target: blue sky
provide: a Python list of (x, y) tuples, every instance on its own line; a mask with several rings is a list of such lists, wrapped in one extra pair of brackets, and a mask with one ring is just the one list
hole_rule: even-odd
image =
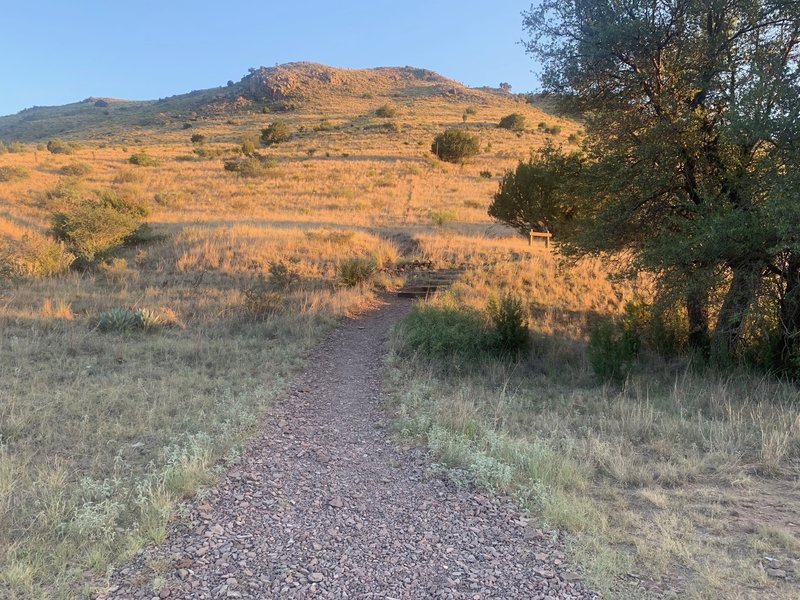
[(3, 50), (0, 54), (0, 115), (14, 113), (29, 106), (65, 104), (91, 96), (150, 99), (221, 85), (230, 79), (238, 81), (252, 67), (304, 60), (344, 67), (411, 66), (429, 68), (470, 86), (494, 85), (506, 80), (519, 92), (535, 89), (534, 62), (517, 42), (523, 37), (521, 12), (529, 8), (532, 0), (496, 0), (492, 2), (415, 0), (395, 1), (323, 1), (161, 0), (58, 0), (7, 0), (0, 16)]

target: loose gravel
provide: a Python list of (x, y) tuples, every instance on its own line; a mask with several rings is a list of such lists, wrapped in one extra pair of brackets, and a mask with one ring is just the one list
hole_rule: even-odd
[(298, 377), (285, 399), (274, 406), (263, 426), (263, 434), (246, 448), (240, 462), (226, 474), (218, 487), (189, 506), (188, 517), (174, 527), (164, 545), (144, 550), (133, 563), (115, 572), (108, 592), (97, 599), (216, 598), (270, 599), (274, 598), (401, 599), (598, 599), (567, 566), (563, 552), (552, 533), (534, 527), (512, 501), (458, 488), (432, 473), (424, 450), (405, 448), (390, 435), (381, 389), (382, 363), (389, 331), (411, 306), (406, 300), (390, 299), (381, 308), (349, 322), (330, 335), (310, 356), (307, 369)]

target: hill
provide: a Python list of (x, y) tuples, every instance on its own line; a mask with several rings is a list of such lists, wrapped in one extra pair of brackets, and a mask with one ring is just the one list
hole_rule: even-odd
[(68, 105), (47, 107), (33, 106), (14, 115), (0, 117), (0, 140), (29, 142), (46, 140), (55, 136), (71, 139), (96, 139), (112, 137), (142, 128), (186, 128), (199, 120), (225, 120), (233, 116), (270, 112), (316, 112), (349, 106), (352, 111), (359, 111), (379, 100), (407, 103), (426, 101), (467, 102), (493, 106), (512, 105), (520, 99), (500, 90), (472, 89), (427, 69), (408, 67), (382, 67), (370, 69), (346, 69), (306, 62), (297, 62), (276, 66), (253, 69), (238, 82), (230, 81), (227, 86), (194, 91), (156, 100), (139, 101), (92, 97)]

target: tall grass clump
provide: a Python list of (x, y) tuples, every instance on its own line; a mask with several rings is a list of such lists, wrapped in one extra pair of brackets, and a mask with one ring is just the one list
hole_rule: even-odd
[(71, 177), (83, 177), (91, 173), (92, 169), (88, 164), (80, 162), (74, 162), (63, 166), (60, 170), (60, 174)]
[(340, 260), (337, 266), (337, 278), (340, 284), (346, 287), (355, 287), (360, 285), (364, 285), (369, 282), (378, 269), (377, 263), (374, 257), (369, 256), (367, 257), (351, 257)]
[(522, 302), (519, 298), (509, 295), (505, 295), (499, 298), (491, 297), (486, 308), (494, 328), (493, 333), (493, 344), (497, 350), (504, 353), (517, 354), (527, 348), (529, 343), (529, 331), (526, 312)]
[(68, 251), (63, 242), (59, 242), (40, 234), (29, 233), (23, 236), (20, 240), (0, 245), (0, 277), (15, 278), (15, 277), (32, 278), (46, 277), (58, 275), (68, 270), (76, 258), (74, 254)]
[(634, 366), (641, 346), (641, 341), (639, 337), (630, 327), (625, 327), (622, 323), (606, 318), (599, 320), (591, 327), (587, 355), (590, 364), (595, 374), (602, 379), (619, 381), (624, 379)]
[(490, 343), (491, 334), (487, 326), (484, 316), (478, 311), (467, 309), (458, 309), (446, 306), (436, 306), (424, 303), (418, 303), (413, 308), (410, 314), (404, 319), (399, 328), (400, 336), (406, 346), (410, 349), (425, 356), (443, 358), (474, 358), (483, 354)]
[(0, 182), (9, 182), (16, 181), (28, 178), (30, 176), (30, 172), (26, 169), (22, 167), (10, 166), (2, 166), (0, 169)]

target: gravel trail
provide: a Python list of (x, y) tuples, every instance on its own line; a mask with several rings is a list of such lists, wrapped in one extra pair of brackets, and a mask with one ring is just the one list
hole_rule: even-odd
[(550, 533), (528, 525), (526, 517), (511, 501), (457, 488), (431, 474), (424, 451), (404, 448), (390, 435), (381, 392), (382, 362), (390, 328), (409, 310), (410, 302), (392, 298), (378, 309), (344, 324), (317, 348), (283, 400), (272, 407), (260, 437), (249, 444), (240, 461), (211, 493), (191, 504), (189, 517), (174, 527), (164, 545), (146, 550), (130, 565), (115, 572), (109, 592), (98, 599), (210, 598), (465, 599), (597, 599), (566, 566), (563, 552)]

